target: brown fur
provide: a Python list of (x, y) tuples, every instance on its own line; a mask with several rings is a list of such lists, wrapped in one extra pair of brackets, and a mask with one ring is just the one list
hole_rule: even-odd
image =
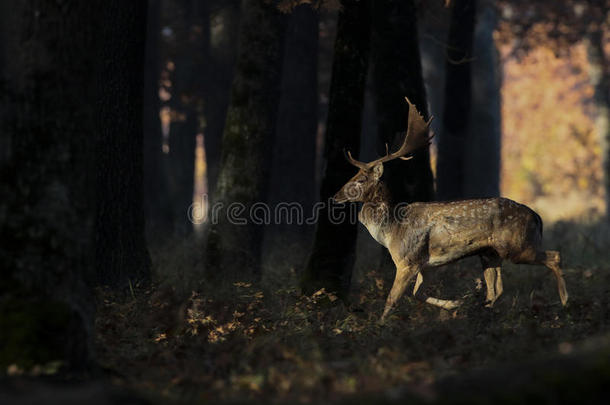
[(526, 206), (505, 198), (491, 198), (446, 202), (416, 203), (397, 205), (392, 202), (390, 192), (381, 180), (384, 166), (380, 163), (374, 167), (361, 169), (335, 196), (337, 202), (358, 201), (365, 203), (358, 217), (376, 240), (388, 249), (397, 268), (395, 281), (388, 298), (382, 319), (386, 317), (394, 305), (402, 295), (412, 277), (420, 274), (414, 295), (419, 299), (446, 308), (456, 307), (459, 302), (442, 300), (425, 296), (421, 290), (423, 279), (421, 272), (426, 269), (440, 266), (468, 256), (477, 255), (481, 257), (487, 289), (488, 306), (492, 305), (502, 292), (501, 269), (501, 260), (509, 260), (515, 263), (538, 264), (547, 266), (555, 275), (562, 304), (566, 305), (568, 296), (560, 267), (560, 252), (541, 250), (542, 222), (537, 214)]
[(333, 198), (338, 202), (364, 202), (363, 207), (359, 214), (359, 220), (367, 227), (373, 238), (388, 249), (396, 266), (396, 277), (388, 297), (382, 317), (382, 322), (403, 293), (412, 277), (417, 276), (413, 294), (418, 299), (446, 309), (456, 308), (460, 302), (427, 297), (421, 287), (424, 282), (423, 271), (474, 255), (480, 256), (487, 288), (488, 307), (492, 305), (502, 293), (501, 264), (504, 259), (519, 263), (544, 265), (552, 271), (556, 279), (562, 305), (567, 305), (568, 295), (560, 266), (560, 252), (541, 250), (542, 222), (538, 214), (526, 206), (505, 198), (494, 198), (396, 205), (392, 200), (390, 192), (381, 180), (383, 173), (383, 163), (397, 158), (408, 159), (406, 155), (429, 143), (429, 128), (430, 120), (426, 122), (413, 104), (407, 100), (409, 107), (408, 127), (405, 139), (399, 150), (368, 163), (355, 160), (348, 151), (347, 159), (360, 170)]

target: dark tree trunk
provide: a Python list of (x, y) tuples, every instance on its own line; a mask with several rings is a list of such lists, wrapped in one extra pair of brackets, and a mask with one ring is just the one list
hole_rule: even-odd
[(596, 131), (597, 131), (601, 148), (603, 166), (604, 182), (604, 189), (606, 201), (606, 215), (610, 220), (610, 64), (606, 58), (604, 50), (603, 31), (599, 28), (591, 30), (588, 40), (588, 55), (590, 67), (590, 80), (594, 88), (594, 98), (597, 109), (597, 114), (595, 122)]
[(167, 181), (167, 157), (162, 151), (163, 138), (161, 133), (159, 88), (161, 60), (160, 55), (160, 0), (148, 0), (148, 15), (146, 39), (146, 56), (144, 78), (144, 118), (143, 122), (144, 130), (144, 203), (147, 233), (150, 237), (154, 237), (170, 229), (173, 225), (172, 210)]
[[(277, 133), (273, 156), (269, 201), (270, 207), (278, 207), (282, 203), (298, 203), (302, 210), (303, 218), (310, 215), (316, 198), (315, 169), (318, 97), (317, 92), (318, 22), (318, 13), (308, 5), (301, 5), (296, 8), (289, 17), (289, 23), (286, 37), (281, 99), (278, 114)], [(276, 248), (276, 243), (281, 241), (282, 245), (302, 245), (311, 235), (311, 226), (306, 226), (295, 216), (291, 218), (294, 222), (289, 224), (286, 217), (282, 216), (281, 221), (272, 228), (266, 228), (266, 242), (271, 250), (286, 258), (286, 252)]]
[(223, 0), (223, 6), (216, 14), (222, 28), (213, 30), (214, 34), (210, 46), (210, 58), (211, 68), (208, 72), (207, 89), (211, 102), (206, 104), (206, 126), (204, 134), (204, 141), (206, 156), (206, 167), (208, 192), (210, 200), (214, 200), (214, 194), (218, 177), (221, 154), (221, 146), (223, 134), (230, 98), (233, 76), (237, 54), (239, 36), (240, 0)]
[[(416, 10), (413, 0), (383, 0), (375, 2), (374, 10), (373, 65), (378, 125), (378, 153), (385, 153), (385, 143), (395, 149), (402, 143), (407, 130), (408, 105), (404, 98), (408, 98), (426, 118), (428, 114), (425, 89), (423, 81), (418, 40)], [(422, 149), (409, 161), (395, 160), (385, 165), (384, 178), (392, 192), (395, 199), (400, 202), (429, 201), (433, 198), (433, 182), (428, 149)]]
[[(408, 126), (408, 106), (405, 97), (415, 104), (426, 119), (428, 115), (425, 89), (423, 81), (418, 39), (416, 6), (412, 0), (381, 0), (375, 2), (373, 26), (373, 77), (377, 116), (377, 149), (380, 154), (385, 153), (386, 143), (393, 151), (403, 142)], [(392, 192), (395, 202), (429, 201), (433, 199), (434, 187), (429, 152), (427, 148), (416, 153), (413, 159), (406, 161), (398, 159), (385, 164), (384, 180)], [(392, 260), (386, 248), (382, 247), (382, 266), (392, 266)]]
[(344, 158), (343, 150), (359, 151), (362, 115), (369, 54), (371, 30), (371, 1), (344, 0), (339, 15), (331, 84), (325, 148), (326, 165), (323, 176), (320, 195), (322, 202), (326, 204), (318, 215), (318, 222), (312, 251), (302, 277), (301, 286), (304, 293), (309, 294), (322, 287), (345, 296), (349, 289), (355, 256), (355, 245), (357, 233), (357, 225), (349, 211), (354, 209), (348, 205), (332, 208), (334, 218), (344, 215), (344, 221), (333, 221), (330, 217), (331, 213), (328, 201), (350, 177), (354, 176), (355, 170)]
[(114, 286), (148, 278), (148, 257), (144, 241), (142, 205), (142, 71), (146, 7), (144, 2), (51, 2), (23, 1), (13, 5), (8, 13), (0, 13), (2, 32), (10, 55), (2, 72), (2, 111), (10, 111), (0, 122), (0, 144), (8, 146), (0, 163), (0, 261), (3, 272), (0, 289), (0, 368), (13, 363), (26, 367), (58, 360), (70, 369), (86, 367), (92, 359), (90, 349), (95, 304), (91, 286), (97, 279)]
[(91, 73), (95, 67), (94, 43), (92, 38), (96, 31), (94, 15), (84, 3), (71, 3), (71, 13), (64, 13), (64, 4), (53, 2), (22, 1), (2, 8), (0, 28), (6, 52), (0, 82), (1, 105), (0, 140), (3, 149), (0, 161), (0, 269), (0, 366), (4, 371), (10, 363), (25, 368), (58, 360), (73, 368), (85, 367), (91, 358), (89, 349), (94, 310), (93, 292), (86, 281), (93, 277), (95, 265), (93, 221), (95, 217), (95, 194), (90, 186), (95, 180), (92, 162), (94, 129), (92, 104), (95, 97), (91, 82)]
[(96, 222), (97, 276), (100, 283), (122, 288), (141, 282), (147, 282), (150, 278), (150, 263), (144, 235), (143, 185), (143, 86), (147, 5), (145, 0), (130, 1), (114, 0), (105, 2), (101, 12), (100, 27), (102, 37), (98, 84), (98, 105), (97, 120), (100, 136), (97, 142), (97, 202), (98, 208)]
[(465, 142), (468, 132), (471, 110), (471, 73), (472, 51), (475, 22), (475, 0), (454, 0), (452, 4), (452, 12), (447, 44), (447, 55), (445, 93), (445, 106), (443, 116), (443, 127), (438, 140), (437, 195), (439, 200), (447, 200), (460, 198), (464, 196), (464, 170)]
[(499, 57), (493, 37), (493, 33), (496, 26), (497, 19), (495, 5), (492, 0), (478, 0), (476, 29), (474, 35), (474, 59), (472, 63), (472, 104), (468, 136), (464, 151), (464, 175), (463, 192), (465, 198), (478, 198), (499, 196), (500, 190), (501, 134), (501, 77)]
[[(446, 54), (446, 40), (449, 27), (450, 15), (451, 10), (442, 2), (425, 2), (418, 6), (418, 26), (422, 67), (422, 73), (426, 90), (426, 96), (428, 103), (429, 115), (434, 117), (431, 123), (432, 132), (439, 135), (442, 130), (445, 82)], [(431, 165), (434, 169), (437, 165), (437, 160), (432, 161), (431, 153)], [(433, 139), (433, 144), (438, 143), (438, 136)]]
[[(275, 137), (276, 119), (280, 96), (280, 79), (282, 70), (285, 18), (274, 5), (262, 0), (246, 0), (244, 4), (240, 38), (240, 47), (232, 89), (231, 100), (222, 141), (222, 157), (216, 194), (214, 201), (218, 204), (224, 204), (225, 209), (216, 218), (212, 218), (207, 232), (205, 270), (208, 278), (230, 280), (242, 277), (260, 276), (260, 268), (262, 237), (262, 227), (252, 222), (249, 211), (253, 204), (265, 200), (269, 183), (271, 163), (270, 151)], [(228, 217), (227, 206), (233, 203), (242, 205), (246, 210), (236, 215), (241, 219), (245, 219), (248, 223), (240, 226)]]

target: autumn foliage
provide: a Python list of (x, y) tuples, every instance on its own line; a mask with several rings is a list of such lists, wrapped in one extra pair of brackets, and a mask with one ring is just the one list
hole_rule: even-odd
[(503, 60), (504, 80), (502, 87), (502, 104), (503, 132), (501, 185), (503, 195), (536, 206), (546, 218), (556, 219), (603, 211), (603, 198), (601, 152), (594, 126), (595, 109), (592, 101), (593, 89), (589, 82), (586, 46), (581, 42), (572, 46), (561, 56), (548, 47), (539, 45), (520, 57), (511, 54), (511, 46), (501, 46)]

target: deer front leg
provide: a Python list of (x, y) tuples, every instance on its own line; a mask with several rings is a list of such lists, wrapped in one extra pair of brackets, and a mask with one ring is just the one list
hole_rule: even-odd
[(405, 266), (401, 267), (397, 267), (395, 279), (392, 287), (387, 299), (382, 317), (381, 318), (381, 322), (384, 322), (387, 316), (393, 307), (398, 301), (403, 294), (409, 282), (413, 276), (419, 272), (419, 267), (415, 266)]

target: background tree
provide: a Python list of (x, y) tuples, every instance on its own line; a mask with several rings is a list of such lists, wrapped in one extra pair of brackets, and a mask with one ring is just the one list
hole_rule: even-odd
[[(422, 114), (427, 117), (427, 102), (422, 73), (418, 39), (416, 7), (413, 1), (382, 0), (376, 2), (374, 8), (373, 66), (378, 132), (377, 150), (381, 153), (385, 153), (385, 143), (396, 148), (403, 142), (407, 128), (408, 106), (404, 99), (406, 97), (415, 104)], [(430, 201), (433, 197), (433, 182), (428, 150), (421, 150), (409, 161), (397, 160), (387, 163), (384, 173), (397, 201), (411, 202), (416, 201)]]
[(127, 2), (116, 0), (106, 1), (100, 16), (101, 26), (100, 63), (98, 81), (98, 96), (96, 122), (99, 134), (96, 144), (96, 164), (97, 168), (96, 183), (97, 192), (96, 239), (95, 244), (98, 282), (115, 287), (123, 287), (150, 280), (150, 263), (144, 235), (143, 190), (143, 81), (145, 50), (146, 18), (147, 13), (146, 0)]
[[(345, 159), (343, 151), (347, 149), (353, 151), (359, 150), (362, 112), (364, 103), (364, 93), (368, 66), (371, 31), (371, 1), (344, 0), (338, 17), (326, 134), (324, 158), (326, 162), (321, 185), (320, 198), (323, 203), (327, 202), (354, 173), (354, 168)], [(353, 220), (349, 220), (349, 205), (332, 211), (337, 215), (345, 215), (346, 220), (339, 223), (331, 222), (328, 203), (319, 213), (314, 243), (301, 282), (303, 292), (308, 294), (322, 287), (345, 295), (349, 289), (355, 256), (355, 244), (357, 233), (357, 225)]]
[[(244, 204), (247, 212), (255, 202), (262, 201), (266, 196), (270, 177), (271, 159), (269, 152), (275, 136), (277, 111), (280, 98), (280, 78), (282, 70), (285, 18), (274, 6), (263, 0), (248, 0), (243, 5), (239, 54), (237, 62), (230, 103), (222, 141), (222, 157), (216, 194), (214, 202), (224, 204), (225, 208), (232, 203)], [(260, 275), (262, 237), (261, 227), (251, 222), (243, 226), (231, 223), (224, 210), (218, 217), (218, 221), (208, 227), (205, 254), (205, 270), (208, 277), (229, 279), (242, 276)]]
[(464, 169), (465, 142), (468, 131), (472, 104), (471, 73), (472, 51), (476, 12), (475, 0), (456, 0), (452, 2), (452, 11), (447, 43), (445, 94), (442, 130), (438, 137), (437, 190), (437, 195), (440, 200), (447, 200), (460, 198), (464, 197), (464, 184), (465, 180)]
[(160, 42), (161, 28), (161, 0), (149, 0), (148, 5), (144, 83), (144, 119), (143, 123), (144, 133), (144, 200), (147, 234), (151, 236), (158, 235), (160, 231), (166, 231), (172, 228), (173, 224), (172, 213), (172, 202), (170, 198), (167, 181), (167, 155), (162, 152), (163, 139), (161, 130), (160, 111), (161, 104), (159, 97), (161, 62)]
[(589, 59), (590, 69), (589, 73), (594, 90), (594, 94), (593, 99), (596, 106), (596, 114), (595, 125), (602, 153), (602, 157), (604, 176), (604, 186), (607, 218), (610, 219), (610, 61), (605, 51), (606, 39), (603, 21), (607, 21), (610, 15), (608, 8), (602, 9), (594, 10), (600, 16), (600, 20), (592, 23), (587, 36), (587, 46)]
[[(307, 3), (296, 7), (288, 16), (289, 22), (286, 36), (281, 98), (278, 114), (277, 134), (273, 152), (270, 192), (268, 202), (272, 208), (281, 203), (298, 203), (303, 208), (304, 216), (310, 216), (317, 193), (316, 182), (316, 140), (318, 121), (318, 83), (317, 78), (318, 62), (318, 12)], [(282, 222), (266, 229), (266, 239), (270, 252), (276, 252), (285, 258), (286, 249), (278, 248), (279, 244), (297, 247), (309, 243), (310, 226), (295, 223), (287, 224), (285, 217)], [(289, 259), (303, 260), (295, 257)]]
[[(385, 152), (385, 144), (396, 150), (404, 140), (408, 124), (408, 105), (403, 98), (407, 97), (415, 104), (424, 117), (428, 118), (426, 95), (423, 81), (418, 39), (416, 6), (412, 0), (383, 0), (374, 2), (373, 43), (373, 77), (377, 116), (377, 149), (380, 154)], [(393, 194), (394, 202), (431, 201), (434, 195), (433, 180), (428, 149), (422, 149), (415, 154), (413, 159), (406, 161), (397, 159), (384, 165), (384, 178)], [(382, 246), (384, 266), (392, 263), (386, 248)]]
[(94, 301), (91, 286), (96, 281), (118, 287), (149, 278), (148, 256), (144, 242), (142, 203), (142, 83), (146, 2), (63, 3), (27, 1), (12, 5), (2, 16), (2, 38), (7, 38), (5, 65), (2, 74), (2, 110), (12, 112), (2, 116), (1, 128), (2, 145), (7, 146), (0, 167), (1, 186), (0, 191), (0, 259), (4, 272), (0, 286), (2, 318), (0, 324), (0, 363), (4, 368), (11, 363), (26, 367), (58, 360), (68, 368), (85, 368), (91, 360), (90, 340), (93, 326)]
[(471, 65), (471, 106), (468, 131), (464, 149), (464, 171), (463, 196), (467, 198), (475, 198), (500, 196), (501, 132), (501, 96), (500, 92), (502, 77), (499, 54), (494, 41), (493, 35), (497, 25), (497, 13), (495, 1), (487, 0), (477, 0), (476, 21), (473, 42), (473, 53)]
[(210, 48), (210, 58), (206, 63), (210, 65), (206, 71), (206, 91), (208, 95), (208, 100), (205, 104), (205, 126), (204, 137), (206, 157), (206, 168), (208, 193), (213, 200), (216, 187), (221, 157), (221, 146), (226, 118), (230, 100), (231, 88), (239, 44), (239, 26), (241, 11), (241, 0), (217, 0), (210, 7), (212, 30)]
[[(60, 359), (70, 367), (82, 367), (89, 362), (89, 342), (94, 310), (91, 289), (84, 282), (94, 277), (95, 265), (88, 257), (94, 250), (93, 224), (96, 212), (92, 207), (94, 193), (83, 192), (95, 176), (88, 163), (93, 156), (91, 137), (93, 112), (82, 100), (93, 100), (94, 91), (89, 82), (91, 70), (95, 67), (89, 36), (82, 34), (95, 32), (92, 16), (84, 5), (76, 8), (69, 24), (62, 26), (54, 23), (63, 15), (60, 4), (48, 4), (37, 17), (38, 30), (26, 36), (27, 27), (34, 23), (36, 3), (31, 1), (3, 7), (1, 30), (6, 46), (2, 76), (2, 118), (0, 134), (4, 153), (0, 168), (0, 259), (3, 271), (0, 288), (2, 318), (0, 322), (0, 366), (5, 369), (11, 363), (26, 368)], [(61, 86), (63, 92), (58, 94), (56, 86)]]

